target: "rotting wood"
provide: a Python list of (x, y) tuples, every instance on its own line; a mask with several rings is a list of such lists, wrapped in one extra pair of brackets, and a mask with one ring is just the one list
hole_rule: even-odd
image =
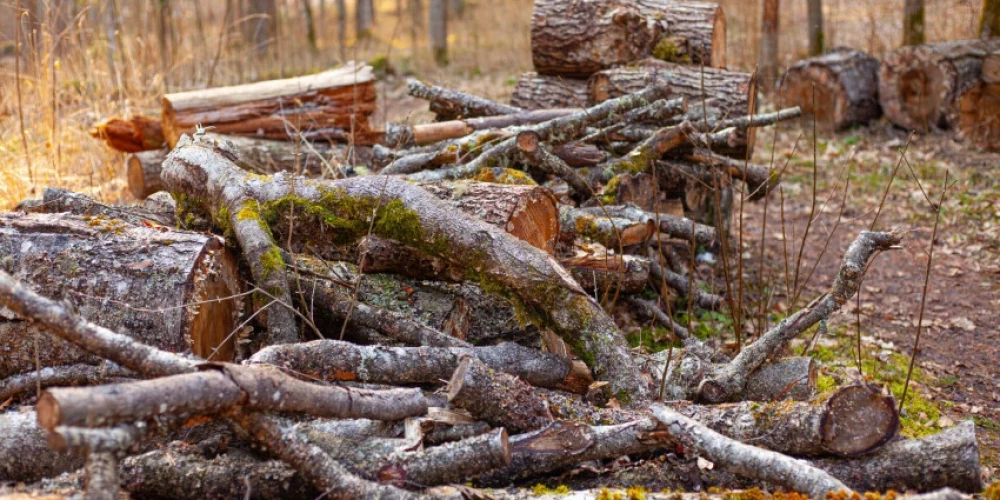
[(553, 354), (541, 352), (512, 343), (468, 348), (457, 348), (360, 346), (335, 340), (320, 340), (307, 343), (273, 346), (262, 349), (249, 359), (250, 364), (273, 365), (288, 371), (329, 381), (350, 380), (398, 385), (417, 384), (439, 385), (447, 382), (457, 367), (461, 356), (474, 355), (492, 369), (511, 374), (535, 386), (556, 388), (584, 394), (593, 381), (583, 362), (574, 362)]
[(215, 133), (273, 139), (345, 142), (361, 145), (371, 145), (378, 139), (367, 119), (375, 110), (376, 92), (372, 67), (350, 63), (340, 68), (309, 76), (163, 95), (162, 123), (164, 134), (170, 146), (175, 146), (182, 135), (194, 132), (197, 126), (208, 127)]
[(597, 71), (628, 63), (651, 56), (675, 62), (691, 63), (714, 67), (725, 67), (726, 21), (720, 6), (706, 2), (679, 2), (671, 0), (605, 1), (588, 0), (570, 3), (543, 0), (535, 3), (531, 30), (533, 63), (536, 70), (542, 74), (585, 77)]
[(842, 130), (855, 125), (864, 125), (881, 115), (878, 81), (879, 61), (863, 51), (847, 48), (838, 48), (820, 56), (800, 61), (786, 70), (780, 81), (778, 93), (781, 102), (800, 107), (807, 120), (815, 115), (818, 127), (827, 130)]
[(104, 140), (109, 147), (121, 152), (132, 153), (162, 149), (166, 146), (166, 142), (160, 120), (140, 115), (135, 115), (127, 119), (113, 118), (100, 122), (90, 130), (90, 135), (97, 139)]
[(493, 370), (477, 358), (469, 355), (463, 355), (447, 387), (448, 400), (452, 404), (467, 410), (475, 417), (496, 427), (503, 427), (514, 433), (536, 430), (548, 424), (552, 419), (544, 400), (525, 382), (511, 375)]
[[(169, 351), (227, 360), (234, 357), (233, 342), (226, 338), (235, 327), (241, 306), (241, 285), (237, 275), (236, 262), (216, 237), (159, 227), (133, 226), (120, 219), (100, 215), (81, 217), (68, 214), (0, 214), (0, 233), (4, 241), (0, 248), (5, 270), (13, 273), (40, 293), (58, 300), (66, 300), (84, 317), (112, 329), (126, 330), (138, 340)], [(4, 363), (0, 364), (0, 378), (36, 369), (35, 339), (42, 327), (37, 323), (23, 321), (24, 315), (4, 311), (0, 323), (0, 342), (4, 347)], [(38, 336), (38, 362), (47, 367), (84, 363), (96, 364), (99, 360), (60, 340), (44, 334)]]
[[(370, 231), (447, 259), (450, 264), (478, 270), (477, 281), (497, 284), (511, 293), (535, 319), (564, 338), (594, 371), (595, 379), (611, 382), (614, 392), (625, 399), (645, 397), (646, 388), (628, 352), (626, 341), (608, 316), (549, 255), (483, 222), (460, 215), (422, 189), (394, 176), (362, 177), (336, 181), (309, 181), (289, 175), (247, 178), (213, 143), (186, 140), (169, 155), (162, 178), (173, 191), (207, 202), (196, 208), (218, 220), (221, 206), (231, 211), (227, 221), (255, 229), (254, 239), (237, 236), (254, 272), (257, 284), (279, 292), (273, 294), (290, 302), (283, 260), (276, 259), (277, 266), (266, 268), (260, 264), (262, 256), (281, 253), (275, 242), (288, 239), (287, 226), (278, 222), (278, 217), (301, 203), (299, 214), (312, 207), (323, 208), (329, 216), (320, 221), (298, 216), (291, 240), (307, 237), (319, 244), (334, 238), (343, 241), (356, 240)], [(331, 220), (339, 225), (336, 235), (325, 233)], [(547, 125), (551, 132), (561, 127)], [(611, 102), (613, 107), (627, 101)], [(367, 220), (374, 213), (374, 224)], [(643, 98), (643, 93), (629, 98)]]
[(924, 131), (937, 128), (957, 127), (959, 121), (961, 97), (979, 83), (984, 58), (990, 51), (1000, 49), (1000, 39), (981, 40), (977, 39), (902, 47), (890, 53), (883, 59), (879, 71), (879, 100), (886, 117), (896, 125), (906, 129)]
[(544, 75), (533, 72), (527, 72), (520, 75), (512, 93), (511, 104), (520, 108), (531, 110), (538, 109), (584, 107), (590, 105), (590, 101), (587, 91), (587, 80)]

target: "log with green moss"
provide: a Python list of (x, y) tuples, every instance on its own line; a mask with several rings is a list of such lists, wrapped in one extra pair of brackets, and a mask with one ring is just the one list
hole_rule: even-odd
[[(643, 399), (647, 389), (628, 351), (627, 344), (612, 320), (547, 253), (511, 237), (498, 228), (460, 214), (419, 187), (391, 176), (354, 178), (338, 181), (313, 181), (281, 174), (271, 177), (250, 174), (236, 167), (221, 144), (187, 138), (171, 153), (164, 165), (163, 180), (173, 193), (187, 200), (189, 208), (207, 215), (220, 226), (234, 233), (249, 263), (257, 286), (290, 305), (287, 274), (279, 245), (291, 241), (293, 246), (343, 244), (358, 240), (370, 233), (394, 240), (443, 259), (466, 273), (466, 278), (484, 284), (487, 289), (515, 298), (524, 318), (557, 332), (593, 370), (596, 378), (610, 382), (614, 392), (624, 400)], [(286, 308), (268, 309), (269, 334), (273, 342), (295, 341), (297, 335), (296, 324), (290, 312), (282, 321), (276, 316)]]

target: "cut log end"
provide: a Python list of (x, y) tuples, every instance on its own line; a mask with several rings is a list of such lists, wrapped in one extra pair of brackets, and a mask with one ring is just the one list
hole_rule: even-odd
[[(959, 127), (963, 137), (978, 146), (993, 151), (1000, 151), (1000, 83), (988, 83), (984, 81), (971, 89), (962, 96), (959, 103)], [(1000, 54), (996, 57), (1000, 61)]]
[(162, 163), (166, 156), (166, 149), (139, 152), (130, 156), (127, 160), (127, 178), (129, 189), (136, 199), (142, 200), (154, 193), (164, 189), (160, 180), (160, 172)]
[(524, 196), (519, 207), (513, 211), (505, 227), (506, 231), (512, 235), (550, 253), (554, 253), (555, 245), (559, 232), (559, 212), (554, 197), (546, 190), (535, 190)]
[(821, 422), (821, 432), (825, 450), (844, 456), (853, 456), (871, 451), (886, 443), (896, 435), (899, 427), (899, 419), (894, 399), (890, 396), (883, 396), (877, 386), (866, 384), (858, 384), (842, 388), (826, 401), (826, 411)]

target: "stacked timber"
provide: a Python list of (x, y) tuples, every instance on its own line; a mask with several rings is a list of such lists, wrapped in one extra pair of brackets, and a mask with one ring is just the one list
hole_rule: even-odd
[(862, 51), (848, 48), (838, 48), (824, 55), (800, 61), (785, 71), (779, 84), (778, 99), (782, 104), (801, 108), (806, 120), (815, 117), (817, 126), (824, 130), (842, 130), (855, 125), (864, 125), (881, 115), (878, 82), (879, 61)]
[(905, 129), (925, 131), (940, 128), (960, 128), (962, 101), (966, 100), (968, 109), (980, 100), (990, 101), (992, 89), (984, 89), (982, 80), (984, 59), (993, 51), (1000, 50), (1000, 39), (977, 39), (900, 48), (889, 54), (882, 62), (879, 72), (879, 99), (884, 113), (893, 123)]
[(958, 106), (959, 110), (958, 128), (964, 138), (981, 147), (994, 151), (1000, 151), (1000, 49), (987, 55), (983, 60), (981, 81), (966, 92), (960, 97)]

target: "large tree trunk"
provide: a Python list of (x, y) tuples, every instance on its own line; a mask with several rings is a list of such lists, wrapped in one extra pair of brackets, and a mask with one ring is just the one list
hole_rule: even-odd
[(522, 73), (519, 78), (512, 95), (511, 105), (530, 110), (552, 108), (577, 108), (589, 106), (590, 102), (587, 92), (587, 84), (586, 80), (543, 75), (533, 72)]
[(789, 106), (799, 106), (805, 115), (815, 115), (818, 127), (829, 130), (841, 130), (854, 125), (863, 125), (880, 116), (881, 112), (878, 96), (878, 79), (879, 61), (860, 50), (843, 48), (835, 50), (825, 55), (801, 61), (789, 68), (781, 78), (779, 94), (781, 102)]
[[(82, 217), (54, 214), (27, 214), (0, 217), (0, 233), (6, 243), (0, 247), (0, 259), (4, 269), (28, 283), (45, 296), (68, 301), (86, 318), (114, 330), (125, 332), (150, 345), (174, 352), (192, 352), (199, 356), (225, 360), (233, 357), (233, 341), (226, 339), (238, 322), (240, 299), (230, 297), (241, 292), (234, 259), (214, 236), (131, 225), (103, 215)], [(42, 367), (82, 363), (95, 363), (99, 360), (43, 332), (40, 327), (7, 311), (0, 316), (0, 343), (5, 346), (4, 362), (0, 366), (0, 378), (35, 369), (36, 343), (38, 360)]]
[(164, 133), (169, 144), (175, 146), (181, 134), (194, 132), (199, 125), (217, 133), (273, 139), (352, 142), (356, 144), (373, 144), (377, 135), (371, 130), (368, 118), (375, 110), (376, 92), (372, 70), (367, 66), (348, 65), (341, 68), (314, 75), (233, 86), (163, 95), (162, 121)]
[(963, 95), (979, 83), (984, 58), (989, 51), (1000, 49), (1000, 39), (988, 40), (968, 40), (899, 48), (884, 58), (879, 71), (879, 99), (884, 113), (895, 125), (912, 130), (927, 130), (939, 127), (952, 127), (957, 125), (959, 112), (959, 102)]
[(778, 76), (779, 20), (779, 0), (764, 0), (759, 61), (761, 80), (765, 89), (770, 90), (775, 88), (775, 83)]
[(974, 142), (977, 146), (986, 148), (993, 151), (1000, 151), (1000, 51), (994, 51), (984, 59), (982, 69), (982, 81), (960, 97), (959, 104), (959, 129), (963, 137)]
[(702, 64), (714, 67), (725, 67), (726, 22), (721, 7), (713, 3), (701, 2), (681, 2), (670, 0), (590, 0), (571, 2), (552, 0), (537, 0), (534, 7), (531, 32), (533, 61), (536, 71), (543, 74), (585, 77), (594, 72), (652, 56), (669, 61)]

